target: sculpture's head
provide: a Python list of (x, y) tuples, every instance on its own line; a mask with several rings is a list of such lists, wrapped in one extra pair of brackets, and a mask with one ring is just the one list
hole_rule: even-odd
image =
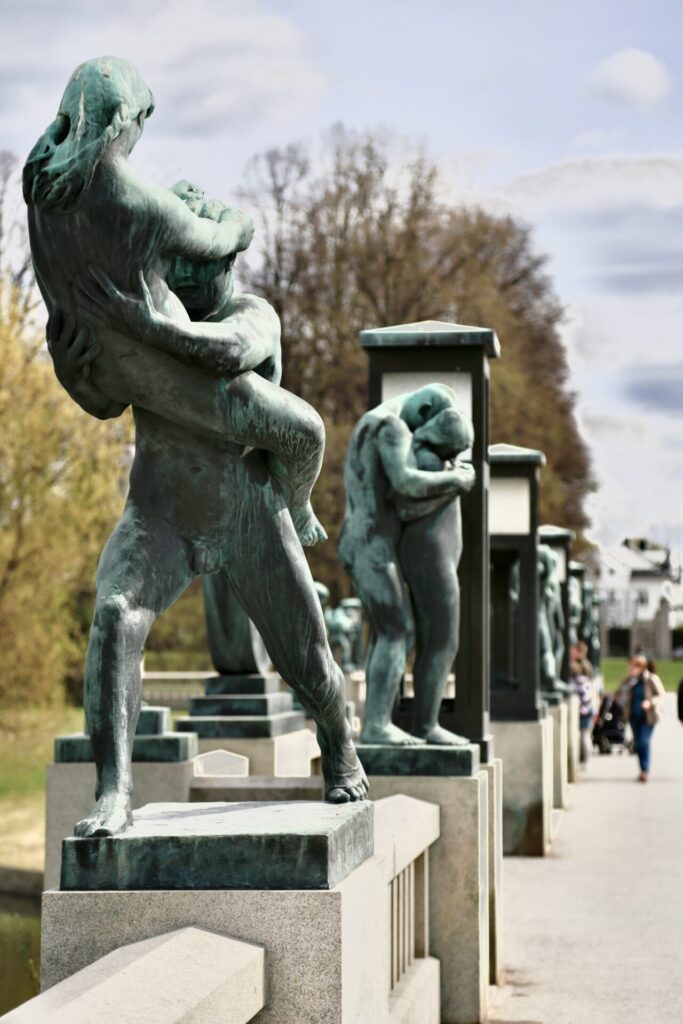
[[(166, 279), (169, 287), (181, 300), (192, 320), (203, 320), (216, 313), (232, 295), (234, 285), (233, 274), (236, 253), (225, 258), (207, 261), (189, 260), (182, 257), (174, 257)], [(208, 218), (217, 222), (227, 219), (232, 209), (219, 200), (209, 199), (200, 187), (183, 179), (170, 189), (198, 216)]]
[(446, 408), (437, 413), (414, 431), (413, 448), (424, 448), (433, 453), (443, 460), (452, 460), (472, 446), (474, 438), (472, 424), (456, 408)]
[[(413, 449), (421, 451), (423, 457), (419, 461), (420, 468), (440, 468), (436, 461), (452, 459), (472, 446), (474, 438), (472, 423), (462, 414), (457, 405), (455, 393), (448, 386), (440, 384), (431, 384), (419, 389), (406, 397), (403, 402), (401, 416), (414, 434)], [(434, 465), (428, 465), (430, 452), (434, 457)]]
[(108, 147), (115, 143), (127, 157), (140, 137), (145, 120), (154, 110), (154, 100), (151, 92), (134, 66), (121, 58), (103, 57), (88, 61), (78, 67), (69, 80), (55, 119), (42, 135), (29, 155), (23, 170), (23, 188), (25, 201), (45, 209), (67, 210), (75, 207), (89, 187), (97, 166)]

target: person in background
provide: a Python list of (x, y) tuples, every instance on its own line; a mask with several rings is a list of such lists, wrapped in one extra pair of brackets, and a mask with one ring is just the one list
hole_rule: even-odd
[(640, 766), (639, 781), (647, 782), (650, 769), (650, 749), (653, 730), (659, 719), (658, 705), (664, 694), (663, 686), (656, 672), (654, 662), (649, 662), (645, 655), (639, 654), (632, 658), (629, 667), (629, 676), (622, 685), (620, 693), (623, 697), (623, 707), (626, 720), (630, 723), (636, 752)]
[(574, 656), (570, 663), (570, 672), (572, 685), (579, 698), (580, 752), (580, 762), (585, 769), (589, 760), (591, 752), (591, 730), (594, 718), (593, 695), (593, 686), (590, 671), (590, 663), (588, 663), (588, 672), (586, 661)]
[(678, 718), (683, 726), (683, 678), (679, 683), (678, 687), (677, 696), (677, 712)]

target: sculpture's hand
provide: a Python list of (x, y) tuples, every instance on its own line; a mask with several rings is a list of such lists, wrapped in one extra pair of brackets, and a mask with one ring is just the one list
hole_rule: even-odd
[(246, 250), (249, 246), (252, 240), (255, 228), (253, 220), (250, 215), (243, 211), (237, 209), (227, 208), (222, 212), (220, 219), (221, 224), (222, 222), (234, 220), (237, 232), (237, 238), (234, 251), (239, 252)]
[(142, 342), (148, 341), (165, 317), (156, 310), (142, 271), (139, 275), (141, 296), (122, 292), (104, 272), (92, 270), (89, 276), (77, 283), (73, 289), (74, 298), (79, 314), (85, 322), (94, 327), (103, 327), (113, 329), (132, 339)]
[(100, 345), (92, 339), (89, 332), (57, 309), (49, 319), (46, 330), (48, 349), (53, 360), (56, 375), (64, 387), (70, 392), (81, 383), (90, 381), (91, 373), (91, 364), (101, 350)]
[(467, 462), (461, 462), (456, 460), (454, 467), (454, 473), (457, 477), (461, 490), (466, 493), (472, 489), (476, 480), (476, 472), (472, 464)]
[(114, 401), (101, 393), (92, 381), (91, 370), (93, 361), (101, 351), (101, 347), (92, 337), (89, 331), (64, 314), (58, 307), (49, 318), (46, 331), (48, 349), (52, 358), (57, 378), (70, 395), (85, 411), (99, 419), (105, 419), (118, 416), (126, 409), (125, 404)]

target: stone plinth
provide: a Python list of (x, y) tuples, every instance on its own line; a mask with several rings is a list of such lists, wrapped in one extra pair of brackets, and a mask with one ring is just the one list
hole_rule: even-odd
[(493, 727), (497, 751), (502, 759), (503, 773), (503, 846), (505, 855), (542, 856), (548, 852), (551, 840), (551, 818), (553, 802), (552, 719), (547, 716), (541, 720), (520, 722), (494, 722)]
[[(171, 732), (162, 735), (144, 734), (135, 736), (133, 743), (133, 762), (174, 763), (191, 759), (198, 753), (197, 735), (189, 731), (185, 735)], [(90, 737), (83, 732), (57, 737), (54, 744), (55, 763), (76, 763), (93, 762), (94, 758)]]
[(317, 775), (303, 778), (285, 778), (279, 779), (268, 776), (251, 776), (244, 778), (209, 778), (195, 779), (190, 792), (190, 800), (197, 803), (221, 801), (233, 802), (238, 801), (290, 801), (313, 800), (320, 801), (324, 799), (324, 785), (322, 776)]
[[(95, 799), (95, 770), (89, 736), (59, 736), (55, 742), (55, 753), (61, 757), (78, 756), (76, 760), (57, 761), (47, 766), (45, 810), (45, 889), (55, 889), (59, 884), (59, 867), (61, 860), (61, 841), (74, 834), (74, 825), (91, 812)], [(165, 801), (175, 803), (188, 800), (190, 788), (195, 779), (195, 757), (197, 753), (197, 735), (171, 733), (164, 736), (136, 736), (133, 746), (133, 808)], [(140, 742), (144, 745), (144, 754), (150, 753), (146, 740), (155, 741), (157, 754), (162, 756), (161, 760), (135, 759), (140, 753)], [(173, 751), (187, 754), (186, 760), (170, 760), (168, 754)], [(89, 760), (80, 759), (89, 752)]]
[(175, 724), (176, 730), (180, 733), (196, 733), (200, 741), (205, 740), (220, 741), (228, 739), (237, 739), (272, 738), (288, 734), (305, 728), (305, 717), (302, 713), (294, 711), (282, 711), (274, 714), (258, 714), (235, 716), (213, 716), (196, 715), (178, 718)]
[[(439, 804), (441, 836), (430, 849), (429, 865), (430, 881), (429, 906), (429, 953), (441, 962), (441, 1021), (445, 1024), (471, 1024), (485, 1020), (490, 972), (489, 921), (488, 780), (486, 770), (475, 770), (471, 776), (372, 775), (369, 779), (372, 795), (376, 799), (396, 794), (402, 794)], [(361, 1016), (360, 1020), (369, 1022), (373, 1018)]]
[(373, 805), (368, 801), (336, 805), (310, 802), (271, 804), (257, 803), (149, 804), (134, 813), (133, 824), (123, 833), (112, 837), (66, 838), (62, 850), (61, 889), (65, 891), (215, 889), (332, 889), (373, 853)]
[(205, 681), (205, 694), (210, 695), (254, 695), (275, 694), (280, 692), (280, 678), (276, 673), (237, 674), (233, 675), (220, 674), (208, 677)]
[(549, 706), (548, 713), (553, 722), (553, 805), (555, 809), (561, 810), (567, 806), (568, 798), (568, 759), (567, 746), (568, 742), (567, 719), (567, 703), (563, 698), (560, 701)]
[(490, 984), (495, 985), (501, 984), (503, 973), (503, 794), (503, 765), (500, 757), (496, 757), (481, 767), (488, 775), (488, 827), (489, 873), (488, 887), (489, 895), (489, 914)]
[(358, 743), (355, 748), (367, 774), (386, 776), (410, 775), (451, 777), (470, 776), (480, 768), (480, 748), (472, 744), (461, 746), (438, 746), (434, 745), (398, 746), (381, 745)]
[(267, 1002), (258, 1017), (259, 1024), (388, 1024), (389, 924), (385, 859), (372, 856), (331, 890), (268, 890), (47, 892), (43, 896), (41, 974), (43, 991), (121, 946), (180, 928), (194, 927), (264, 947), (265, 953)]
[(578, 779), (580, 755), (580, 701), (577, 693), (570, 693), (567, 700), (567, 726), (568, 734), (567, 741), (568, 763), (568, 783), (575, 783)]
[(199, 738), (198, 743), (200, 754), (221, 748), (225, 748), (234, 753), (248, 758), (250, 773), (259, 776), (270, 776), (275, 778), (296, 777), (309, 777), (320, 756), (319, 748), (312, 732), (307, 727), (280, 736), (266, 737), (215, 739)]

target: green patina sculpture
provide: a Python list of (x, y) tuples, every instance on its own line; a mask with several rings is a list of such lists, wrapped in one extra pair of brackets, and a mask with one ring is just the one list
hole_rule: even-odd
[(558, 558), (549, 546), (541, 544), (538, 549), (538, 563), (540, 594), (539, 607), (539, 636), (541, 671), (541, 689), (550, 692), (565, 692), (566, 686), (560, 679), (560, 672), (564, 651), (564, 616), (562, 604), (561, 588), (558, 577)]
[(583, 603), (582, 584), (579, 578), (570, 575), (568, 583), (569, 636), (569, 640), (572, 645), (578, 643), (581, 638), (581, 624), (583, 612)]
[[(361, 741), (370, 744), (410, 745), (420, 743), (461, 745), (469, 741), (439, 726), (439, 707), (458, 648), (460, 599), (457, 570), (463, 544), (458, 496), (471, 488), (474, 482), (474, 467), (456, 457), (472, 445), (473, 427), (458, 411), (452, 389), (442, 385), (432, 385), (383, 403), (364, 415), (354, 429), (348, 448), (345, 470), (347, 508), (339, 545), (339, 557), (352, 579), (372, 629), (366, 664), (367, 701)], [(391, 723), (392, 710), (406, 665), (406, 629), (403, 589), (408, 586), (415, 621), (416, 645), (413, 673), (415, 694), (413, 736)]]
[[(49, 313), (48, 343), (58, 377), (86, 412), (102, 417), (116, 416), (131, 404), (136, 425), (136, 448), (124, 515), (103, 550), (97, 575), (97, 594), (86, 668), (86, 714), (97, 767), (96, 807), (76, 828), (77, 835), (112, 835), (131, 822), (131, 748), (140, 707), (140, 657), (149, 627), (198, 574), (225, 573), (243, 609), (259, 630), (275, 664), (317, 722), (328, 801), (362, 800), (368, 788), (346, 722), (342, 675), (330, 655), (320, 603), (301, 546), (325, 536), (310, 507), (310, 493), (322, 460), (325, 428), (313, 408), (280, 388), (279, 320), (267, 303), (253, 296), (232, 294), (232, 267), (236, 254), (248, 247), (254, 230), (248, 215), (208, 201), (185, 185), (182, 198), (136, 177), (127, 160), (153, 108), (152, 95), (133, 66), (111, 56), (82, 64), (70, 78), (56, 118), (32, 149), (23, 172), (34, 268)], [(180, 297), (167, 284), (173, 279)]]
[(583, 612), (581, 624), (581, 638), (587, 646), (587, 656), (595, 672), (600, 669), (601, 654), (599, 613), (601, 601), (592, 583), (584, 582), (582, 590), (582, 604)]

